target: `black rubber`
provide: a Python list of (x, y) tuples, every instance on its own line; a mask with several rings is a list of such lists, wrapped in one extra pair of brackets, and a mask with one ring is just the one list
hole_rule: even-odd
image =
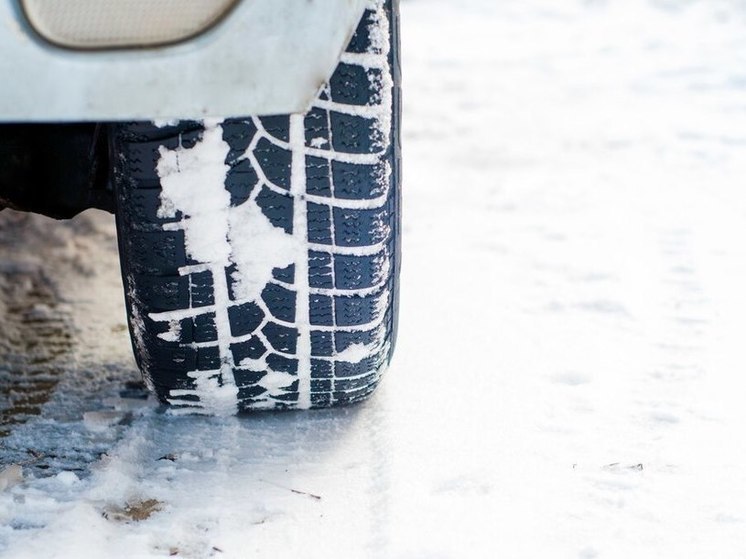
[(96, 208), (114, 211), (114, 199), (108, 183), (109, 169), (106, 125), (99, 123), (22, 123), (18, 124), (0, 124), (0, 205), (22, 211), (29, 211), (60, 219), (69, 218), (89, 208)]
[[(400, 255), (400, 85), (397, 0), (372, 1), (333, 77), (302, 121), (304, 140), (302, 151), (291, 140), (291, 116), (231, 118), (218, 123), (181, 122), (160, 127), (142, 122), (112, 125), (111, 141), (121, 261), (134, 350), (144, 377), (163, 402), (214, 412), (319, 407), (353, 403), (372, 393), (391, 357), (396, 333)], [(241, 298), (236, 285), (237, 264), (195, 260), (183, 233), (193, 218), (177, 208), (167, 211), (158, 165), (164, 154), (194, 150), (216, 126), (227, 146), (224, 163), (229, 167), (223, 186), (230, 196), (230, 212), (255, 203), (272, 226), (289, 238), (306, 242), (297, 263), (275, 269), (256, 299)], [(305, 182), (299, 192), (297, 164), (293, 172), (294, 157), (304, 163)], [(306, 222), (307, 231), (294, 231), (294, 224)], [(215, 213), (214, 220), (226, 220), (225, 213)], [(296, 277), (298, 265), (308, 277)]]

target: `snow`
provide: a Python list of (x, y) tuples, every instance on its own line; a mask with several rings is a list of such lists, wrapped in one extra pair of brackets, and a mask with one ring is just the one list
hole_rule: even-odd
[(236, 298), (250, 300), (258, 300), (263, 289), (272, 278), (272, 269), (277, 268), (284, 268), (293, 263), (300, 244), (294, 238), (272, 224), (254, 201), (248, 201), (242, 205), (231, 209), (230, 220), (230, 241), (235, 250), (232, 256), (237, 268), (233, 278)]
[[(57, 477), (74, 467), (56, 458), (49, 474), (25, 465), (23, 481), (0, 492), (0, 552), (4, 558), (69, 557), (400, 557), (737, 558), (745, 555), (746, 476), (744, 356), (746, 200), (744, 193), (746, 130), (746, 9), (740, 1), (574, 1), (406, 0), (402, 3), (405, 85), (405, 232), (400, 331), (394, 361), (377, 394), (363, 405), (338, 410), (255, 415), (241, 418), (176, 417), (143, 402), (129, 423), (98, 434), (85, 431), (82, 416), (93, 404), (126, 409), (113, 388), (131, 376), (132, 366), (117, 350), (127, 338), (87, 336), (41, 417), (14, 428), (6, 447), (78, 452), (76, 482)], [(81, 279), (59, 286), (79, 314)], [(17, 455), (1, 447), (3, 465), (20, 464)], [(121, 313), (108, 309), (99, 320), (121, 321)], [(101, 287), (107, 271), (84, 280)], [(108, 306), (117, 286), (102, 288)], [(133, 520), (133, 510), (150, 512), (146, 519)], [(103, 365), (112, 380), (100, 379)]]
[[(192, 259), (203, 262), (228, 261), (231, 247), (228, 242), (228, 222), (227, 215), (230, 204), (230, 194), (223, 186), (230, 167), (223, 162), (230, 149), (222, 137), (222, 128), (219, 121), (206, 122), (202, 139), (192, 148), (180, 147), (174, 150), (160, 147), (160, 158), (156, 167), (162, 186), (161, 201), (158, 216), (162, 218), (174, 218), (179, 211), (188, 217), (182, 225), (188, 254)], [(225, 214), (225, 219), (218, 219), (221, 212)]]
[(365, 344), (354, 343), (349, 345), (346, 349), (340, 352), (337, 356), (339, 360), (351, 363), (358, 363), (369, 356), (374, 352), (371, 347)]
[(176, 342), (180, 340), (181, 334), (181, 323), (177, 320), (170, 320), (169, 323), (169, 328), (167, 332), (159, 333), (157, 337), (165, 341), (170, 342)]

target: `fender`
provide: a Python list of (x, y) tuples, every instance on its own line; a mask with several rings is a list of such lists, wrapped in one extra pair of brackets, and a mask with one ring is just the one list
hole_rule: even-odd
[(0, 72), (4, 82), (0, 94), (0, 122), (83, 122), (90, 121), (198, 119), (213, 116), (288, 114), (302, 112), (309, 106), (321, 85), (329, 78), (363, 14), (367, 0), (240, 0), (223, 19), (198, 36), (171, 46), (109, 50), (70, 50), (47, 41), (32, 28), (18, 0), (0, 0)]

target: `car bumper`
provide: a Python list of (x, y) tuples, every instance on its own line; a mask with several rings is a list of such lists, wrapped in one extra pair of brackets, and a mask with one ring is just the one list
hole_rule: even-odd
[(219, 24), (194, 39), (175, 45), (155, 48), (94, 51), (76, 51), (57, 47), (45, 41), (32, 30), (15, 0), (0, 0), (0, 72), (4, 86), (0, 91), (0, 122), (80, 122), (85, 121), (197, 119), (212, 116), (262, 115), (295, 113), (305, 110), (334, 69), (344, 48), (357, 26), (366, 4), (366, 0), (326, 0), (313, 2), (296, 0), (244, 0)]

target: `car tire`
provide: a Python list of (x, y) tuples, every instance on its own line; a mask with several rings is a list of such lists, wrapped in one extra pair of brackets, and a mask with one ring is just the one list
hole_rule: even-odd
[(134, 354), (145, 379), (160, 400), (185, 411), (224, 414), (263, 409), (319, 408), (356, 402), (371, 394), (391, 359), (396, 333), (400, 255), (400, 87), (397, 0), (373, 0), (330, 80), (306, 114), (161, 123), (137, 122), (110, 125), (121, 266)]

